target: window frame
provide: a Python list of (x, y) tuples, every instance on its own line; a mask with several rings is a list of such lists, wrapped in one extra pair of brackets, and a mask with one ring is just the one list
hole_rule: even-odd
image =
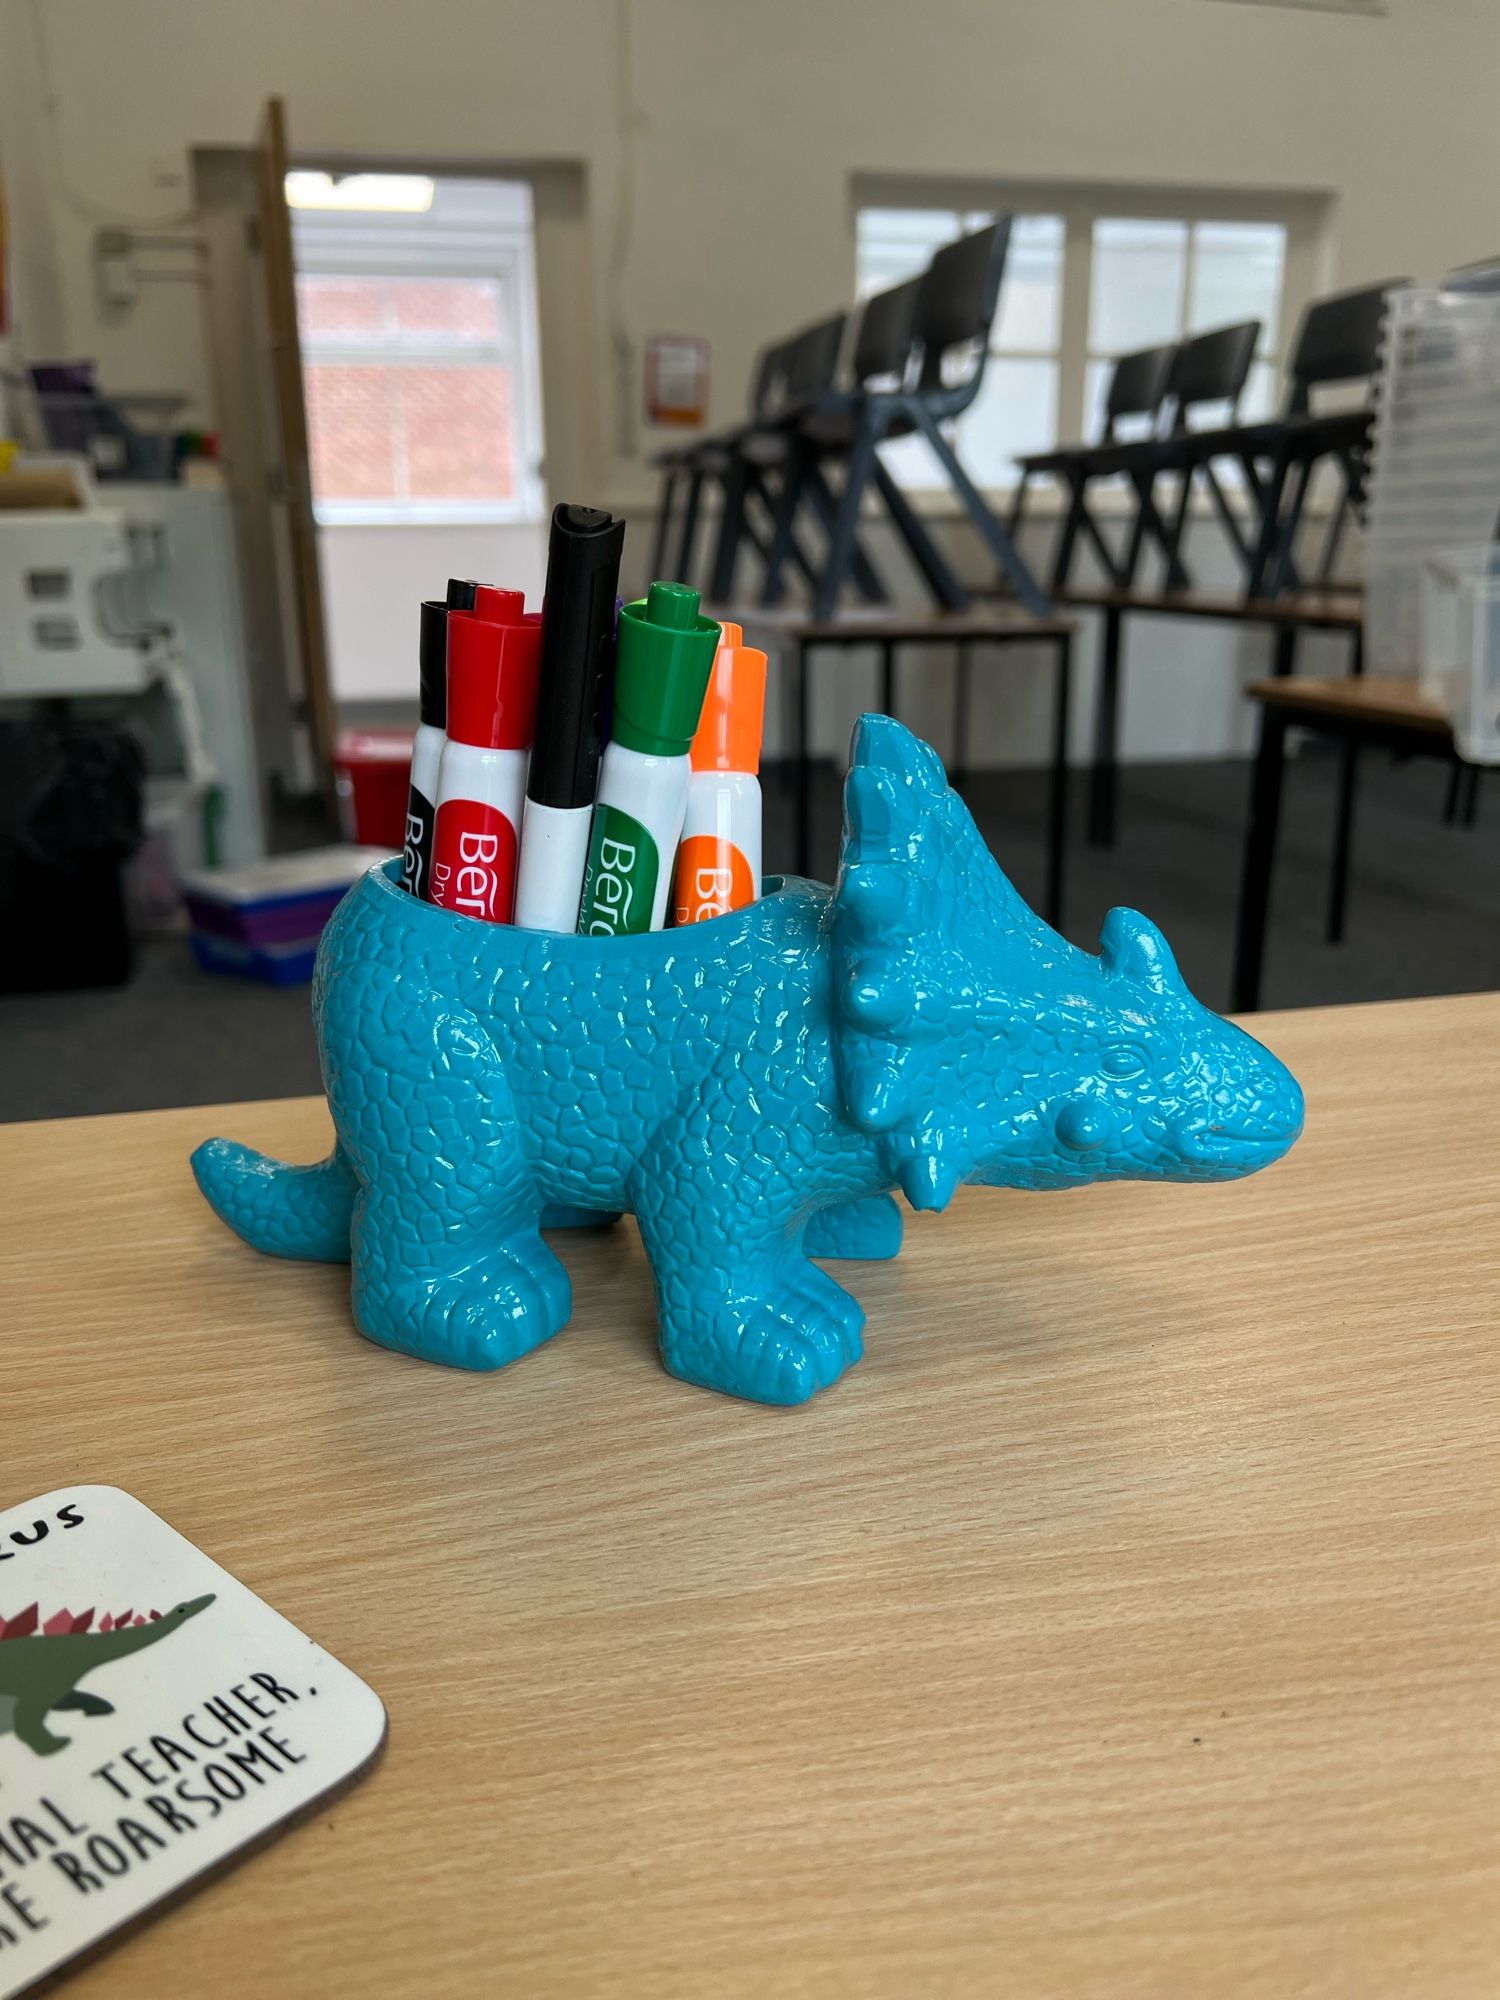
[(460, 501), (314, 500), (314, 518), (320, 526), (520, 525), (542, 521), (546, 515), (541, 446), (540, 383), (534, 265), (534, 228), (483, 232), (483, 240), (466, 242), (461, 230), (382, 227), (360, 231), (358, 214), (340, 214), (337, 224), (324, 224), (296, 242), (296, 277), (411, 278), (426, 280), (494, 278), (512, 302), (509, 325), (494, 342), (385, 344), (356, 340), (323, 342), (299, 332), (303, 371), (325, 360), (337, 365), (460, 365), (493, 359), (509, 364), (512, 374), (511, 419), (517, 478), (510, 500)]
[[(996, 214), (1060, 216), (1064, 226), (1057, 349), (1005, 350), (1006, 358), (1052, 359), (1057, 364), (1057, 443), (1081, 442), (1088, 413), (1087, 386), (1090, 362), (1100, 359), (1089, 350), (1093, 263), (1093, 225), (1098, 220), (1170, 220), (1187, 224), (1190, 237), (1184, 263), (1183, 308), (1189, 296), (1195, 251), (1194, 224), (1252, 222), (1280, 226), (1286, 235), (1275, 339), (1259, 344), (1255, 359), (1282, 375), (1289, 344), (1305, 307), (1329, 283), (1329, 228), (1334, 196), (1321, 190), (1236, 190), (1123, 183), (1071, 183), (934, 178), (919, 175), (859, 174), (850, 181), (849, 238), (857, 288), (859, 216), (868, 209), (908, 209), (951, 212), (958, 218)], [(946, 488), (941, 483), (912, 489), (915, 502), (943, 501)], [(1013, 484), (985, 489), (994, 502), (1004, 504), (1015, 491)], [(1000, 352), (991, 343), (986, 364)]]

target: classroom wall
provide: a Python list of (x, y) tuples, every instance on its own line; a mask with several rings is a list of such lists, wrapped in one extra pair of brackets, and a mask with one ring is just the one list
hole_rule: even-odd
[[(642, 521), (654, 490), (638, 419), (641, 339), (654, 329), (703, 333), (714, 343), (713, 418), (733, 417), (758, 343), (848, 296), (852, 276), (851, 175), (890, 172), (1331, 191), (1330, 280), (1345, 284), (1403, 272), (1425, 275), (1496, 249), (1494, 88), (1500, 31), (1494, 0), (1391, 0), (1384, 19), (1202, 0), (758, 0), (434, 0), (375, 8), (363, 0), (0, 0), (0, 141), (16, 243), (13, 270), (22, 350), (95, 353), (114, 387), (185, 386), (204, 407), (208, 376), (193, 279), (151, 283), (130, 315), (107, 320), (94, 297), (88, 245), (100, 221), (170, 219), (188, 203), (188, 149), (250, 138), (267, 94), (284, 95), (295, 145), (312, 153), (377, 154), (428, 163), (577, 161), (585, 171), (595, 287), (586, 309), (594, 412), (569, 471)], [(1183, 754), (1225, 747), (1225, 718), (1237, 715), (1234, 643), (1172, 629), (1161, 646), (1216, 646), (1222, 695), (1212, 715), (1145, 687), (1127, 710), (1127, 749)], [(982, 746), (1013, 754), (1012, 718), (997, 710)], [(843, 727), (819, 708), (820, 735)]]

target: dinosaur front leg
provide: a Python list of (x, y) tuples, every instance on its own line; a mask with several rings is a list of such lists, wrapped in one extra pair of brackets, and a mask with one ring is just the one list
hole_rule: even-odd
[(876, 1194), (819, 1210), (809, 1218), (804, 1235), (804, 1248), (809, 1256), (832, 1259), (888, 1260), (897, 1256), (902, 1246), (904, 1226), (902, 1212), (890, 1195)]
[(763, 1158), (730, 1146), (707, 1147), (687, 1136), (641, 1164), (634, 1192), (635, 1211), (655, 1277), (662, 1361), (669, 1371), (683, 1379), (754, 1401), (781, 1405), (802, 1403), (861, 1358), (864, 1314), (857, 1302), (808, 1259), (802, 1243), (803, 1202), (793, 1178)]
[(421, 1053), (426, 1073), (417, 1079), (370, 1064), (357, 1100), (341, 1099), (341, 1128), (362, 1181), (352, 1229), (354, 1317), (361, 1331), (379, 1344), (426, 1359), (468, 1369), (493, 1370), (541, 1344), (565, 1324), (572, 1308), (567, 1274), (539, 1234), (540, 1201), (523, 1153), (514, 1103), (493, 1045), (470, 1016), (456, 1014), (440, 1018)]
[(49, 1707), (53, 1705), (41, 1697), (22, 1696), (17, 1701), (12, 1721), (13, 1732), (21, 1742), (39, 1756), (50, 1756), (67, 1748), (72, 1739), (56, 1735), (48, 1729), (46, 1720)]

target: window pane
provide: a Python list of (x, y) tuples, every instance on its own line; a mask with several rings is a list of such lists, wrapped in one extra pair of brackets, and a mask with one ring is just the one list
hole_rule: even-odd
[(1252, 365), (1240, 405), (1241, 419), (1248, 422), (1266, 420), (1278, 415), (1283, 399), (1279, 372), (1275, 366), (1267, 362), (1259, 361)]
[(1275, 351), (1285, 252), (1285, 230), (1275, 224), (1206, 222), (1195, 225), (1193, 267), (1187, 325), (1192, 333), (1257, 317), (1263, 323), (1259, 351), (1266, 354)]
[(396, 434), (400, 424), (389, 371), (377, 367), (311, 361), (305, 365), (304, 375), (314, 496), (317, 501), (390, 501), (397, 498)]
[(1089, 348), (1094, 354), (1117, 355), (1176, 339), (1180, 333), (1188, 230), (1186, 222), (1139, 219), (1099, 219), (1093, 224)]
[(503, 335), (500, 281), (492, 276), (483, 278), (401, 279), (392, 281), (397, 324), (401, 334), (425, 340), (497, 343)]
[(346, 364), (311, 361), (305, 371), (313, 486), (317, 502), (485, 504), (511, 501), (518, 487), (509, 369), (499, 365), (437, 367), (394, 363)]
[(1060, 216), (1017, 216), (1013, 222), (998, 313), (992, 338), (995, 351), (1055, 350), (1058, 343), (1061, 307), (1064, 225)]
[(389, 332), (390, 316), (389, 289), (385, 280), (374, 277), (350, 277), (302, 274), (297, 277), (299, 324), (303, 343), (315, 346), (319, 341), (366, 340), (379, 338)]
[(863, 209), (858, 213), (856, 254), (857, 296), (861, 299), (890, 288), (924, 271), (935, 250), (962, 233), (961, 219), (955, 211), (912, 209)]
[(1049, 448), (1056, 440), (1057, 364), (1051, 360), (998, 358), (990, 360), (976, 401), (958, 421), (957, 451), (968, 473), (981, 487), (1010, 485), (1018, 475), (1015, 461), (1020, 455)]
[(513, 498), (517, 483), (511, 419), (510, 371), (500, 366), (404, 367), (400, 368), (410, 498), (417, 501), (496, 502)]

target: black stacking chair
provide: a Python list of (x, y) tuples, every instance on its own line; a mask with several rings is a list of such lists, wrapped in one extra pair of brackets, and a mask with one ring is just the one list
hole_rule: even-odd
[[(794, 546), (791, 531), (799, 510), (810, 505), (831, 537), (839, 505), (823, 471), (823, 459), (847, 458), (857, 434), (867, 396), (880, 390), (904, 386), (912, 370), (915, 315), (922, 280), (916, 278), (866, 301), (858, 324), (851, 367), (854, 386), (848, 390), (827, 389), (795, 415), (788, 415), (785, 437), (787, 455), (775, 534), (767, 563), (761, 601), (766, 609), (777, 605), (782, 596), (786, 558)], [(857, 573), (866, 563), (856, 543), (854, 566)], [(911, 430), (909, 419), (901, 427)]]
[(1305, 312), (1287, 366), (1287, 396), (1282, 416), (1278, 420), (1191, 434), (1179, 463), (1188, 476), (1221, 459), (1237, 462), (1257, 513), (1254, 537), (1245, 537), (1234, 523), (1230, 537), (1245, 567), (1247, 599), (1269, 598), (1300, 583), (1294, 548), (1312, 472), (1325, 459), (1337, 468), (1343, 487), (1326, 532), (1317, 580), (1328, 582), (1348, 515), (1363, 498), (1364, 460), (1372, 414), (1367, 400), (1357, 409), (1321, 414), (1312, 412), (1312, 391), (1345, 384), (1369, 384), (1375, 374), (1387, 292), (1408, 281), (1395, 279), (1314, 302)]
[[(671, 575), (688, 581), (704, 486), (710, 478), (724, 481), (726, 508), (741, 443), (772, 413), (780, 398), (788, 342), (762, 348), (752, 371), (746, 422), (732, 429), (662, 451), (652, 461), (661, 471), (658, 511), (650, 574), (654, 577), (667, 576), (673, 512), (679, 484), (686, 484), (683, 514)], [(744, 508), (743, 480), (737, 506)]]
[[(966, 608), (971, 598), (878, 458), (878, 446), (901, 425), (925, 437), (950, 485), (1018, 598), (1038, 616), (1049, 613), (1048, 601), (1018, 553), (1005, 523), (997, 520), (959, 460), (940, 426), (966, 411), (979, 392), (988, 356), (988, 339), (999, 296), (1012, 222), (1007, 217), (938, 251), (919, 281), (912, 329), (920, 361), (914, 380), (891, 389), (862, 391), (845, 461), (845, 475), (828, 553), (814, 595), (814, 616), (832, 617), (845, 581), (853, 574), (858, 519), (866, 489), (873, 480), (937, 600), (951, 609)], [(965, 364), (955, 380), (954, 363)]]
[(1052, 476), (1068, 487), (1069, 505), (1054, 558), (1052, 588), (1059, 589), (1065, 582), (1080, 531), (1089, 539), (1109, 575), (1116, 571), (1116, 562), (1087, 505), (1087, 488), (1094, 477), (1093, 462), (1099, 450), (1120, 442), (1120, 425), (1143, 419), (1153, 433), (1160, 421), (1179, 348), (1172, 343), (1124, 355), (1115, 361), (1106, 393), (1103, 432), (1096, 445), (1061, 446), (1020, 459), (1020, 479), (1013, 498), (1008, 525), (1013, 538), (1019, 538), (1030, 481), (1037, 476)]

